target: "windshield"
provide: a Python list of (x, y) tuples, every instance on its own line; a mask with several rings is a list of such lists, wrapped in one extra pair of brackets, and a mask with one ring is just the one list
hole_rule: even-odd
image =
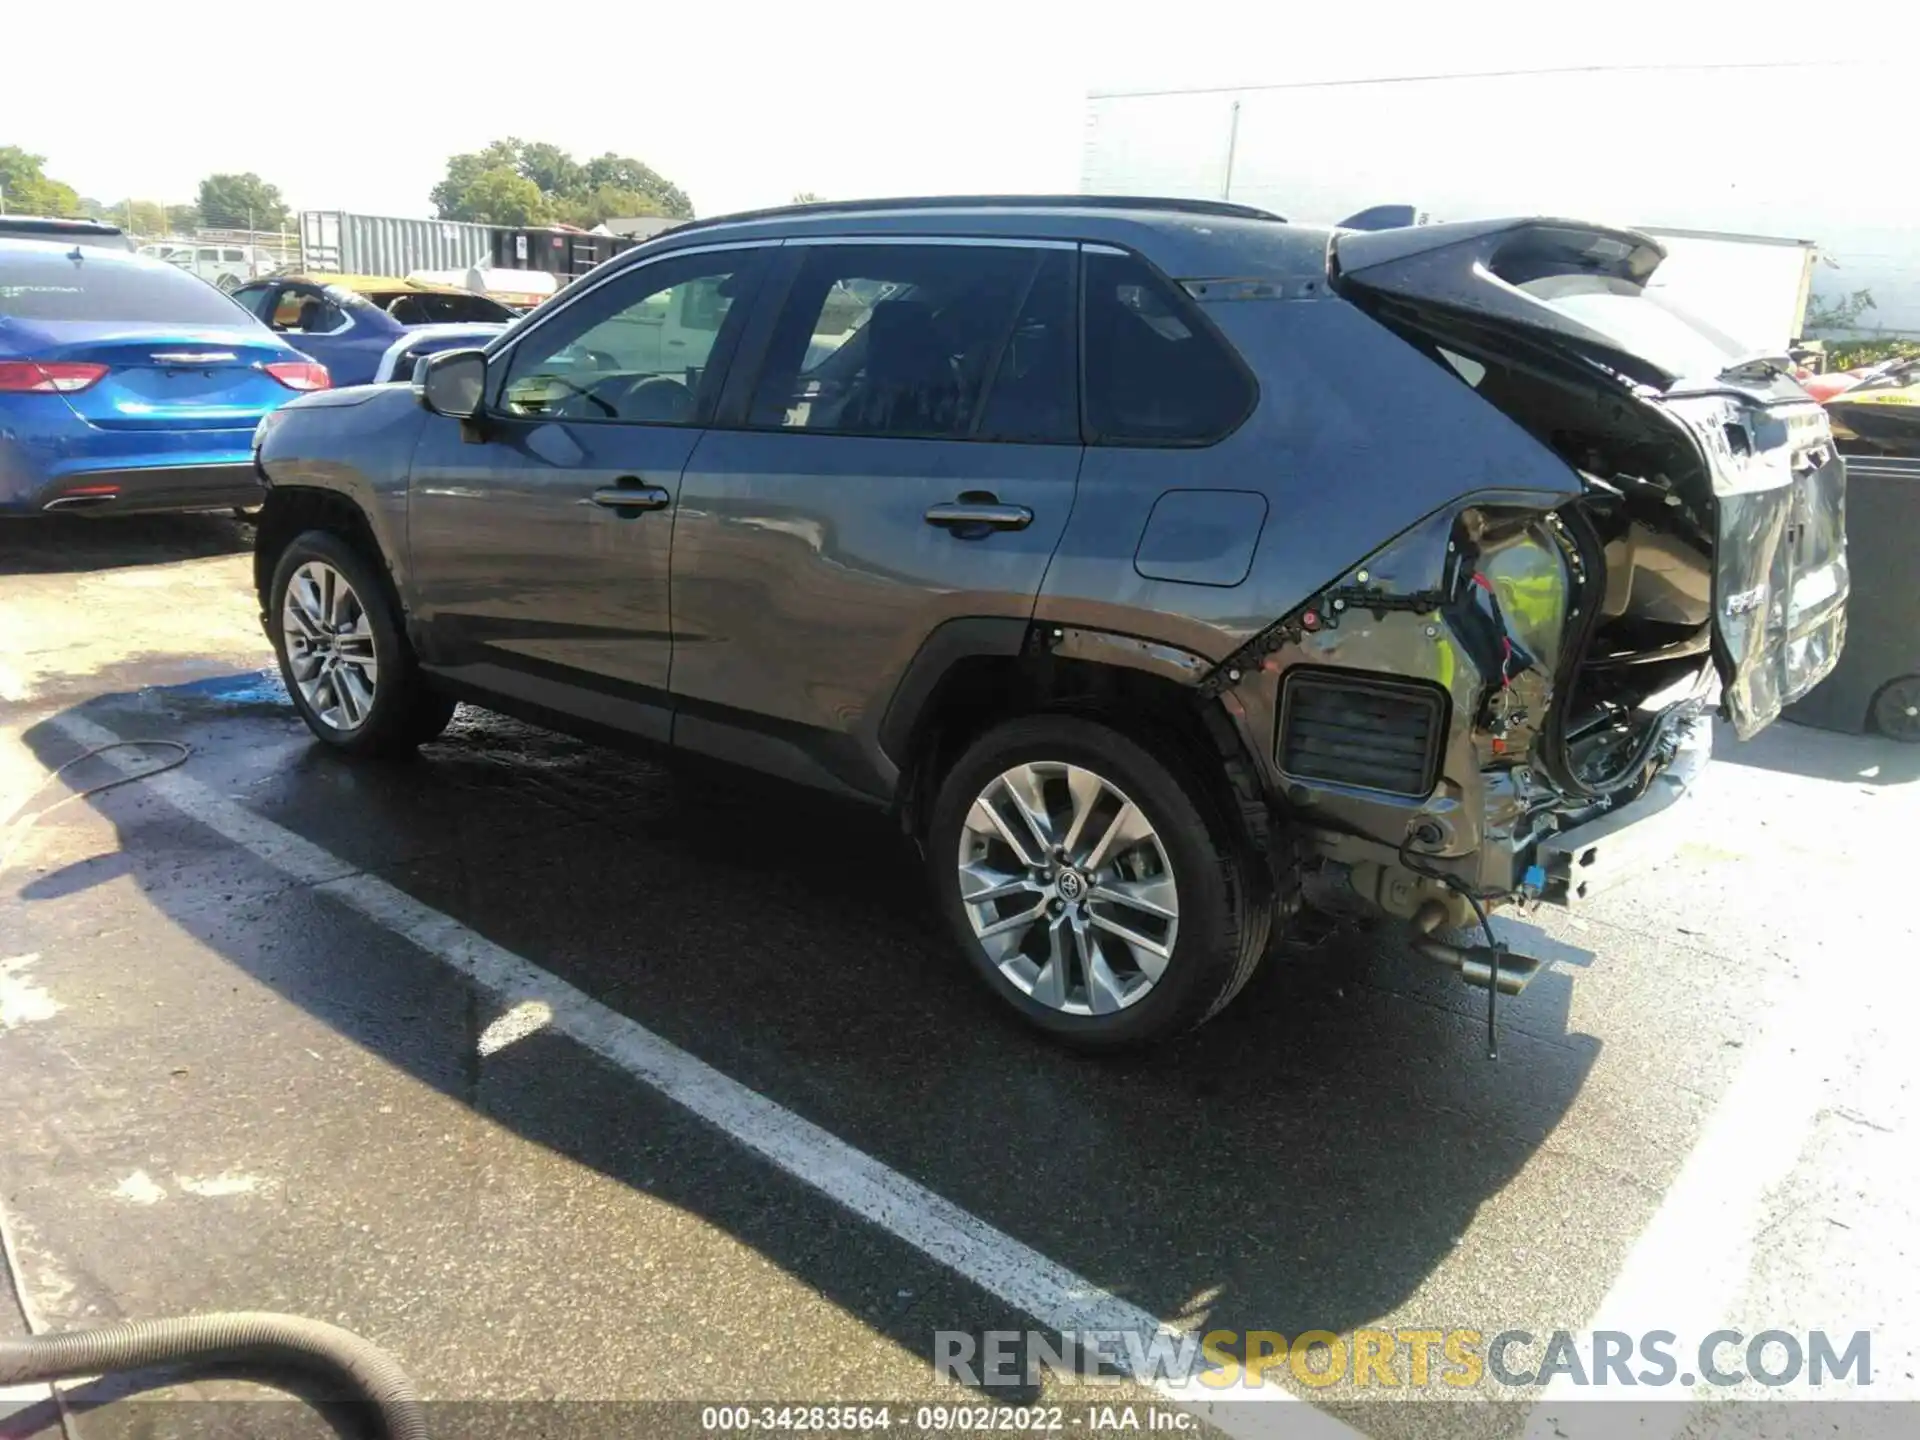
[(1562, 275), (1523, 282), (1518, 289), (1606, 337), (1621, 349), (1636, 354), (1672, 375), (1691, 378), (1713, 377), (1747, 354), (1746, 347), (1658, 295), (1628, 281), (1593, 275)]
[(50, 249), (29, 254), (16, 251), (0, 255), (0, 316), (18, 319), (178, 324), (183, 326), (236, 325), (247, 319), (245, 312), (215, 288), (172, 266), (91, 261), (70, 251)]

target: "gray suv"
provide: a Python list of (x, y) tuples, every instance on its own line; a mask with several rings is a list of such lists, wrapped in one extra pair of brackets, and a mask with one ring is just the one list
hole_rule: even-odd
[(255, 567), (264, 620), (296, 704), (317, 737), (346, 752), (386, 755), (433, 739), (461, 699), (591, 737), (707, 755), (892, 809), (919, 846), (953, 937), (994, 995), (1059, 1040), (1096, 1049), (1168, 1036), (1218, 1013), (1323, 880), (1410, 924), (1416, 947), (1495, 995), (1522, 987), (1538, 963), (1497, 943), (1486, 910), (1522, 898), (1576, 903), (1671, 839), (1719, 712), (1747, 737), (1832, 668), (1844, 633), (1843, 471), (1822, 413), (1772, 359), (1749, 357), (1646, 287), (1663, 252), (1646, 236), (1564, 220), (1525, 219), (1362, 232), (1295, 225), (1244, 206), (1065, 196), (804, 206), (690, 224), (603, 265), (490, 345), (422, 361), (412, 385), (320, 391), (263, 421), (256, 446), (268, 487)]

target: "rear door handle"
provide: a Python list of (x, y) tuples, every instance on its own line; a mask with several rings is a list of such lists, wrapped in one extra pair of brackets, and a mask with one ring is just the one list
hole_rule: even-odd
[(591, 503), (618, 511), (648, 511), (666, 508), (671, 502), (671, 497), (665, 489), (655, 486), (636, 485), (597, 488), (589, 498)]
[(924, 517), (927, 523), (956, 532), (1002, 530), (1022, 530), (1032, 523), (1034, 513), (1025, 506), (962, 499), (958, 501), (940, 503), (928, 508)]

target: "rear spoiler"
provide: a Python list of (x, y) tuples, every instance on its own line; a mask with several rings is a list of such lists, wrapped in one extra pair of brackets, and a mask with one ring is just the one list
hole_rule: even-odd
[(1469, 322), (1550, 335), (1628, 376), (1665, 388), (1677, 380), (1643, 358), (1620, 349), (1618, 342), (1517, 288), (1528, 281), (1563, 275), (1595, 275), (1643, 287), (1668, 253), (1657, 241), (1639, 232), (1560, 218), (1508, 218), (1374, 230), (1341, 230), (1332, 239), (1331, 267), (1335, 287), (1345, 293), (1366, 292)]
[(1412, 205), (1390, 204), (1370, 207), (1339, 222), (1336, 228), (1344, 230), (1356, 230), (1373, 231), (1414, 226), (1423, 222), (1421, 213)]

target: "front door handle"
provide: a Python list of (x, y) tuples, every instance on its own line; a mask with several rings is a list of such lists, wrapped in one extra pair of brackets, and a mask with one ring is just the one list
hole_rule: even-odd
[(666, 508), (671, 502), (671, 497), (665, 489), (655, 486), (615, 486), (596, 489), (589, 498), (591, 503), (618, 511), (648, 511)]
[(1028, 507), (1000, 503), (991, 498), (979, 499), (963, 496), (959, 500), (937, 504), (927, 510), (924, 517), (927, 523), (964, 535), (969, 532), (977, 534), (1000, 530), (1022, 530), (1032, 523), (1033, 513)]

